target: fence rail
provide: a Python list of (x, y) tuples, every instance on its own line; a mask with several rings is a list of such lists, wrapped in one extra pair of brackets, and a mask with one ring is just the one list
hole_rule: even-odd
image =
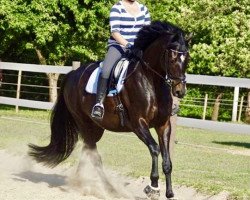
[(15, 98), (5, 97), (0, 96), (0, 104), (11, 105), (25, 107), (31, 108), (44, 109), (49, 110), (53, 108), (54, 103), (50, 102), (36, 101), (32, 100), (20, 99)]
[(198, 75), (196, 75), (188, 74), (187, 77), (187, 82), (191, 84), (208, 85), (220, 86), (231, 87), (250, 88), (250, 79), (244, 78), (223, 77), (217, 76)]
[[(187, 83), (190, 84), (206, 85), (221, 86), (230, 87), (234, 88), (234, 94), (232, 114), (232, 121), (235, 122), (237, 121), (238, 104), (239, 94), (239, 88), (250, 88), (250, 79), (243, 78), (221, 77), (216, 76), (198, 75), (187, 74)], [(30, 72), (43, 73), (51, 73), (66, 74), (78, 66), (79, 66), (79, 62), (73, 62), (72, 66), (56, 66), (46, 65), (26, 64), (20, 63), (0, 62), (0, 70), (14, 70), (19, 72), (17, 86), (17, 92), (20, 92), (21, 80), (22, 71)], [(53, 103), (49, 102), (33, 101), (31, 100), (19, 99), (17, 94), (17, 98), (1, 97), (0, 95), (0, 104), (4, 104), (11, 105), (26, 107), (42, 109), (50, 109), (53, 107)], [(245, 130), (244, 133), (250, 133), (250, 125), (249, 130)], [(238, 130), (233, 130), (236, 131)]]
[(60, 66), (44, 65), (30, 64), (16, 63), (4, 62), (0, 62), (0, 69), (6, 70), (23, 71), (31, 72), (46, 73), (53, 73), (66, 74), (72, 70), (73, 68), (73, 66)]

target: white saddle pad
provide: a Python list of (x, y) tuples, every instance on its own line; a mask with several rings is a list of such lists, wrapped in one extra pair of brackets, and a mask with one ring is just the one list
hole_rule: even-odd
[[(108, 94), (108, 96), (114, 96), (116, 92), (119, 93), (123, 87), (125, 76), (126, 78), (126, 74), (128, 67), (129, 61), (124, 59), (122, 59), (122, 60), (118, 62), (117, 66), (120, 65), (122, 65), (122, 71), (120, 76), (118, 80), (118, 82), (116, 86), (116, 90), (110, 90)], [(99, 75), (101, 71), (102, 65), (103, 67), (103, 62), (101, 62), (98, 68), (95, 69), (91, 75), (89, 79), (85, 89), (87, 93), (96, 94), (97, 92), (97, 83)]]

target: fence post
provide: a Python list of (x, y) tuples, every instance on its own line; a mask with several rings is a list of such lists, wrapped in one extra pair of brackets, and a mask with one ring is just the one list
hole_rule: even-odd
[(75, 70), (80, 67), (81, 63), (80, 61), (73, 61), (72, 64), (72, 69)]
[(233, 106), (232, 117), (232, 121), (235, 122), (237, 121), (237, 112), (238, 106), (239, 92), (239, 87), (235, 87), (234, 90), (234, 95)]
[[(20, 69), (18, 72), (18, 79), (17, 86), (16, 99), (20, 99), (21, 84), (22, 71)], [(19, 109), (18, 105), (16, 105), (15, 109), (16, 107), (16, 113), (18, 113)]]
[(242, 110), (244, 100), (244, 96), (241, 97), (240, 105), (238, 118), (238, 122), (242, 121), (241, 120)]
[(206, 92), (205, 96), (204, 105), (203, 111), (203, 115), (202, 119), (205, 120), (206, 116), (207, 103), (208, 99), (208, 95)]

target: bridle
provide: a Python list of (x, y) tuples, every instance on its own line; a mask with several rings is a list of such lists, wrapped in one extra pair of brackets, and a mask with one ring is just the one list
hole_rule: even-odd
[[(169, 69), (168, 67), (170, 63), (169, 64), (168, 54), (169, 56), (169, 51), (175, 52), (179, 54), (185, 54), (189, 52), (187, 51), (179, 51), (171, 49), (166, 49), (163, 54), (164, 59), (163, 62), (164, 64), (165, 62), (166, 75), (165, 77), (163, 76), (155, 70), (146, 62), (140, 57), (139, 60), (141, 64), (147, 67), (147, 69), (148, 69), (158, 76), (159, 78), (163, 79), (166, 84), (170, 87), (174, 87), (179, 84), (181, 83), (184, 84), (186, 83), (186, 77), (185, 75), (180, 77), (175, 77), (170, 75), (172, 74), (169, 73)], [(173, 85), (174, 81), (176, 81), (178, 82), (174, 84), (176, 85)]]
[(164, 66), (166, 70), (165, 82), (170, 86), (174, 85), (173, 84), (173, 81), (177, 81), (177, 83), (173, 86), (175, 86), (181, 83), (184, 84), (186, 83), (186, 75), (179, 77), (171, 76), (170, 72), (169, 71), (169, 67), (167, 66), (170, 66), (169, 55), (169, 51), (172, 52), (174, 52), (178, 54), (182, 54), (181, 56), (188, 53), (188, 51), (179, 51), (172, 49), (166, 49), (163, 54), (164, 58), (163, 62), (165, 63)]

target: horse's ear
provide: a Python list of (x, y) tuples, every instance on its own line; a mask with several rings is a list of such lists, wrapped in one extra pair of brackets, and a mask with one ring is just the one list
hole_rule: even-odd
[(188, 36), (185, 37), (185, 41), (189, 44), (191, 43), (192, 39), (192, 38), (194, 34), (192, 31)]

